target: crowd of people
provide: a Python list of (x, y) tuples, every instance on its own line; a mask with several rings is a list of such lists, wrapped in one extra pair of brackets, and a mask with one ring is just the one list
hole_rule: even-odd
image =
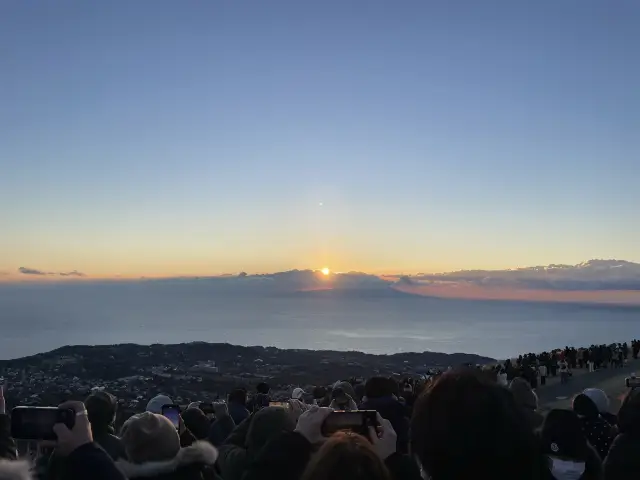
[[(491, 370), (466, 367), (445, 372), (430, 379), (395, 379), (377, 376), (360, 383), (352, 379), (307, 391), (296, 387), (285, 402), (273, 402), (268, 384), (261, 383), (251, 395), (241, 387), (207, 409), (195, 402), (182, 410), (177, 425), (163, 414), (165, 406), (174, 405), (170, 397), (161, 394), (149, 400), (145, 412), (130, 417), (116, 430), (117, 399), (105, 391), (94, 392), (83, 402), (68, 402), (59, 407), (75, 411), (75, 422), (71, 429), (62, 423), (54, 426), (57, 442), (40, 442), (36, 458), (19, 460), (2, 394), (0, 400), (0, 479), (74, 480), (87, 479), (112, 480), (135, 479), (176, 480), (347, 480), (463, 480), (479, 478), (549, 480), (597, 479), (620, 480), (638, 477), (640, 465), (640, 390), (630, 388), (616, 416), (609, 412), (609, 399), (603, 391), (591, 387), (574, 397), (571, 409), (556, 409), (541, 415), (532, 376), (540, 379), (541, 365), (553, 376), (553, 367), (566, 362), (568, 368), (588, 368), (588, 363), (613, 366), (618, 350), (626, 357), (626, 344), (523, 356)], [(337, 428), (328, 433), (325, 427), (336, 411), (365, 412), (376, 421), (358, 428)], [(500, 379), (505, 372), (510, 380), (505, 386)], [(638, 357), (634, 341), (633, 356)]]

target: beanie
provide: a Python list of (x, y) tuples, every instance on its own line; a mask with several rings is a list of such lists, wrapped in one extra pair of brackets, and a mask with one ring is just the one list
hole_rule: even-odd
[(609, 413), (610, 402), (608, 397), (604, 391), (600, 389), (594, 388), (586, 388), (583, 392), (587, 397), (591, 399), (598, 409), (599, 413)]
[(169, 419), (161, 415), (148, 412), (133, 416), (122, 426), (121, 438), (129, 460), (133, 463), (137, 464), (156, 461), (164, 461), (173, 459), (178, 453), (180, 449), (180, 438), (176, 429)]

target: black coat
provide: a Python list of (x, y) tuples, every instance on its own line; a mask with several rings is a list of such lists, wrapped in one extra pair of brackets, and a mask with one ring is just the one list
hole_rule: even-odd
[(640, 432), (638, 434), (626, 433), (617, 435), (610, 448), (607, 456), (604, 462), (604, 480), (612, 480), (635, 479), (640, 475)]

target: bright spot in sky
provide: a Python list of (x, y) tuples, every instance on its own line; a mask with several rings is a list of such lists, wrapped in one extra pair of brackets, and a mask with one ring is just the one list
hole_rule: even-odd
[(319, 202), (318, 206), (319, 205), (321, 208), (323, 206), (323, 202)]
[(325, 267), (321, 269), (322, 274), (326, 276), (330, 274), (330, 269), (326, 267)]

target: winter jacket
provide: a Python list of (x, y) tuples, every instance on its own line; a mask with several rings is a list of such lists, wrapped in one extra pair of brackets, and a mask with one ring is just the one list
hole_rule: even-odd
[(581, 417), (581, 421), (583, 426), (583, 431), (588, 441), (596, 450), (603, 461), (607, 457), (612, 440), (611, 436), (612, 426), (601, 417), (599, 416), (594, 418)]
[(236, 425), (232, 417), (228, 415), (224, 415), (214, 421), (211, 425), (208, 435), (208, 439), (214, 446), (218, 447), (222, 445), (235, 429)]
[(235, 425), (239, 425), (241, 423), (247, 418), (249, 417), (250, 413), (245, 406), (238, 403), (232, 402), (228, 402), (228, 408), (229, 414), (234, 421)]
[[(296, 480), (300, 479), (312, 455), (313, 447), (307, 439), (295, 431), (281, 434), (272, 440), (250, 464), (247, 469), (243, 480), (261, 480), (265, 479)], [(394, 480), (421, 480), (420, 472), (416, 464), (410, 457), (395, 453), (386, 459), (385, 463)]]
[(95, 443), (89, 443), (78, 448), (66, 457), (59, 457), (64, 480), (83, 480), (87, 479), (98, 480), (128, 480), (118, 469), (107, 453)]
[(112, 429), (98, 430), (93, 429), (93, 438), (95, 443), (96, 443), (108, 453), (112, 460), (126, 459), (126, 452), (121, 439), (114, 435)]
[(199, 441), (188, 447), (182, 448), (174, 459), (166, 461), (159, 461), (136, 464), (124, 460), (116, 462), (116, 466), (128, 480), (134, 479), (157, 480), (211, 480), (216, 478), (213, 467), (218, 457), (218, 451), (206, 441)]
[(604, 461), (604, 480), (616, 480), (637, 479), (640, 471), (640, 431), (638, 434), (632, 433), (624, 433), (617, 435), (610, 447), (608, 454)]

